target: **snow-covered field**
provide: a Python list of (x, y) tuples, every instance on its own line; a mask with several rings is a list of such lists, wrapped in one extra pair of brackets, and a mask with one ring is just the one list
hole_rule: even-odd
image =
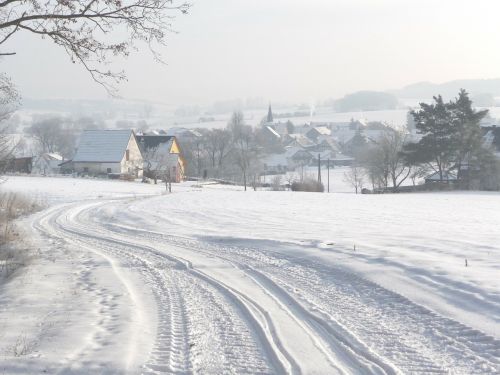
[[(500, 365), (500, 193), (443, 193), (380, 195), (330, 194), (253, 191), (244, 192), (235, 187), (175, 185), (173, 194), (162, 194), (164, 187), (114, 181), (13, 177), (3, 187), (39, 197), (49, 208), (23, 221), (24, 232), (36, 254), (34, 262), (15, 278), (0, 288), (0, 373), (188, 373), (219, 374), (226, 373), (353, 374), (440, 373), (469, 374), (499, 373)], [(348, 191), (339, 186), (335, 191)]]

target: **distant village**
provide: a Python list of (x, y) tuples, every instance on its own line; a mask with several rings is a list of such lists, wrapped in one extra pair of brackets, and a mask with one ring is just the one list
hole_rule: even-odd
[[(407, 123), (398, 128), (383, 122), (371, 122), (361, 119), (352, 119), (346, 122), (318, 122), (313, 120), (295, 125), (291, 120), (282, 121), (280, 115), (275, 115), (270, 104), (267, 113), (258, 126), (253, 128), (245, 124), (243, 114), (234, 113), (226, 128), (191, 128), (175, 127), (167, 130), (115, 129), (81, 129), (75, 141), (74, 151), (69, 156), (57, 148), (57, 142), (50, 143), (35, 131), (27, 134), (12, 136), (8, 143), (14, 146), (11, 156), (4, 161), (3, 167), (7, 173), (18, 173), (42, 175), (65, 175), (130, 180), (141, 179), (145, 182), (156, 183), (160, 181), (177, 183), (187, 179), (213, 179), (225, 183), (270, 187), (271, 180), (279, 188), (290, 187), (293, 182), (316, 178), (316, 174), (311, 175), (311, 168), (328, 169), (337, 167), (356, 168), (360, 165), (360, 159), (366, 158), (372, 146), (379, 144), (387, 135), (396, 132), (404, 133), (404, 142), (416, 141), (420, 138), (412, 117), (408, 114)], [(500, 161), (500, 126), (495, 119), (488, 116), (481, 120), (481, 132), (484, 145), (492, 150)], [(426, 183), (430, 184), (444, 178), (431, 169), (425, 169), (413, 174), (408, 173), (407, 184), (412, 180), (414, 185)], [(374, 190), (388, 188), (389, 171), (385, 177), (385, 185), (378, 180), (368, 178), (368, 167), (364, 165), (364, 180), (351, 181), (356, 191), (368, 186)], [(447, 183), (460, 180), (460, 173), (455, 167), (445, 171)], [(271, 176), (281, 176), (277, 180)]]

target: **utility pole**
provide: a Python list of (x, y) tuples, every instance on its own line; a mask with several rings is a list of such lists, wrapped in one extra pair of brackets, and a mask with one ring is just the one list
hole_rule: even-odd
[(330, 172), (329, 174), (330, 170), (330, 158), (328, 158), (327, 163), (327, 191), (329, 194), (330, 190)]
[(321, 156), (322, 155), (318, 154), (318, 182), (322, 183), (321, 182)]

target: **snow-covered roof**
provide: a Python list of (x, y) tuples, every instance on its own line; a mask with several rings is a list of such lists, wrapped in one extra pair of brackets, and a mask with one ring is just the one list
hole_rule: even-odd
[(273, 123), (272, 127), (277, 133), (281, 135), (288, 134), (288, 124), (285, 122), (280, 122), (276, 123)]
[(366, 127), (368, 125), (368, 121), (365, 119), (359, 119), (353, 122), (357, 122), (364, 127)]
[(272, 166), (285, 166), (289, 164), (290, 159), (299, 154), (305, 154), (309, 156), (312, 155), (308, 151), (300, 147), (294, 146), (287, 146), (284, 153), (276, 154), (271, 154), (267, 156), (262, 160), (265, 165)]
[(187, 128), (179, 127), (171, 127), (173, 128), (169, 128), (166, 133), (168, 134), (166, 135), (173, 135), (187, 131), (189, 130)]
[(43, 155), (48, 158), (48, 159), (61, 161), (64, 160), (63, 156), (57, 153), (47, 153)]
[(166, 132), (167, 135), (181, 137), (187, 137), (192, 136), (197, 137), (201, 137), (202, 135), (201, 133), (195, 130), (181, 127), (175, 127), (168, 129)]
[(323, 137), (325, 138), (320, 138), (320, 140), (319, 144), (327, 145), (333, 150), (338, 150), (339, 148), (337, 142), (331, 137)]
[(326, 128), (328, 127), (321, 126), (319, 126), (312, 129), (316, 130), (319, 134), (324, 135), (330, 135), (331, 133), (330, 129)]
[(314, 143), (308, 138), (302, 134), (299, 134), (295, 133), (293, 134), (289, 134), (289, 137), (293, 139), (293, 141), (288, 143), (296, 143), (301, 146), (304, 147), (306, 147), (314, 145)]
[(277, 137), (275, 138), (281, 138), (281, 137), (272, 127), (268, 126), (266, 126), (267, 130), (270, 132), (275, 136)]
[(376, 141), (380, 140), (385, 133), (386, 130), (377, 130), (365, 129), (364, 131), (363, 129), (363, 134), (370, 140)]
[(140, 135), (136, 136), (137, 141), (142, 151), (153, 149), (160, 147), (166, 150), (170, 151), (175, 138), (174, 136), (162, 135), (152, 135), (148, 134), (146, 135)]
[(323, 160), (331, 159), (335, 158), (336, 152), (335, 152), (331, 150), (327, 150), (318, 152), (312, 151), (310, 151), (310, 152), (314, 159), (318, 160), (318, 156)]
[(307, 152), (307, 151), (300, 147), (294, 146), (289, 146), (285, 148), (285, 152), (284, 154), (286, 158), (290, 158), (300, 152)]
[(347, 129), (341, 129), (343, 130), (336, 131), (334, 134), (333, 139), (337, 141), (337, 142), (344, 143), (344, 144), (348, 142), (355, 136), (356, 132), (355, 130)]
[[(443, 180), (446, 181), (452, 181), (457, 180), (457, 175), (456, 171), (443, 171)], [(436, 172), (426, 177), (425, 180), (434, 181), (440, 181), (440, 176), (439, 172)]]
[(120, 162), (123, 157), (129, 141), (132, 134), (132, 130), (87, 130), (82, 133), (77, 151), (73, 159), (74, 162)]

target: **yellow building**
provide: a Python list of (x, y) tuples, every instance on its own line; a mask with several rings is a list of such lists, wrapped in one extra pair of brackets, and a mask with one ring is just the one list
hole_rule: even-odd
[(144, 161), (143, 169), (145, 177), (154, 178), (168, 179), (172, 182), (181, 182), (185, 176), (185, 160), (178, 142), (175, 136), (159, 135), (136, 135), (137, 142), (141, 150)]

